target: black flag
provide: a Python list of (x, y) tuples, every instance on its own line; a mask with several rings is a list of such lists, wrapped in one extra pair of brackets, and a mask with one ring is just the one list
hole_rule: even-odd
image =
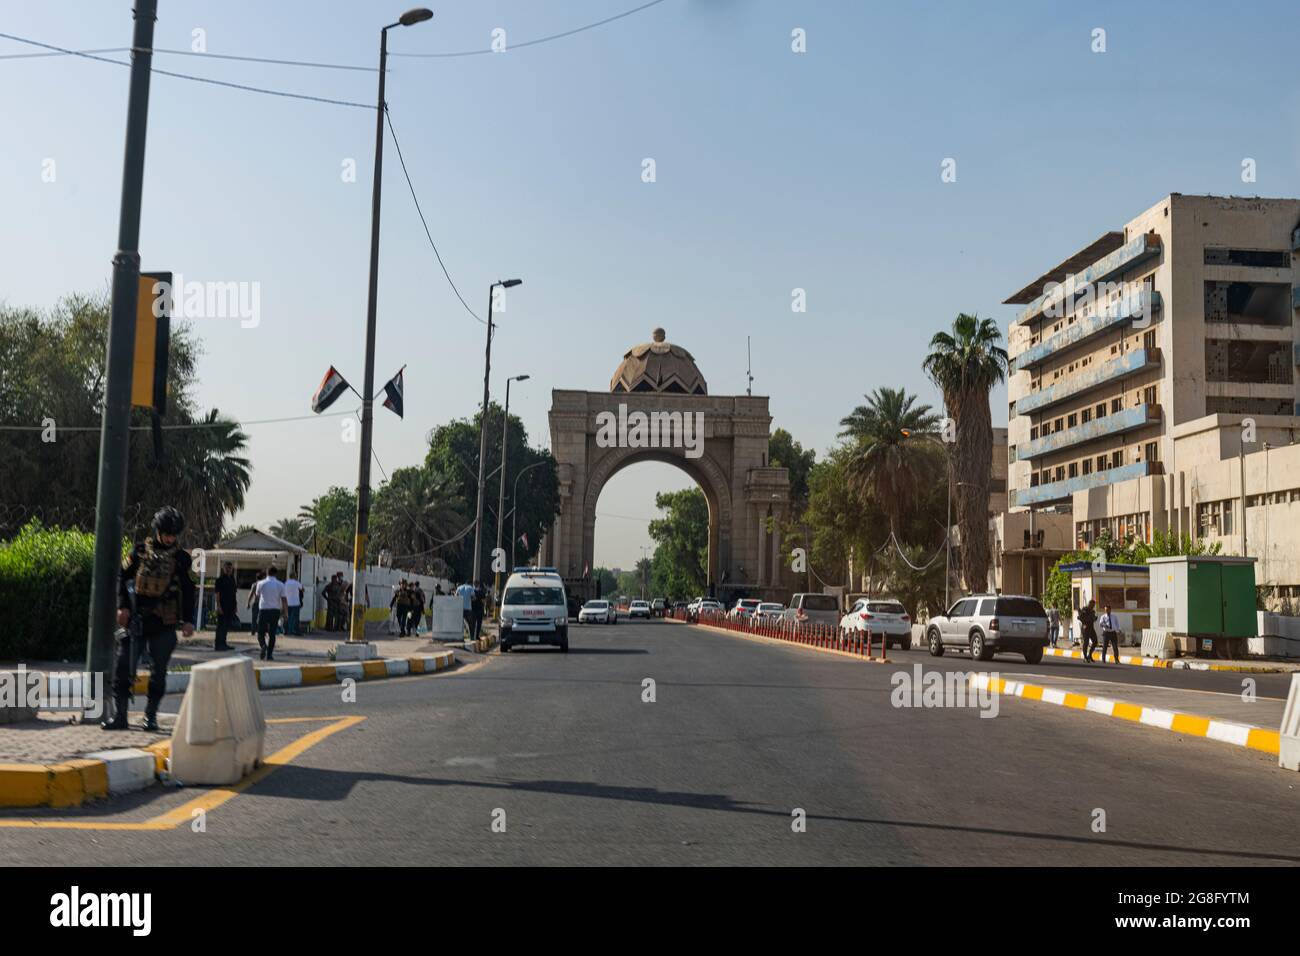
[(386, 396), (383, 405), (403, 419), (404, 365), (393, 378), (385, 384), (384, 389)]

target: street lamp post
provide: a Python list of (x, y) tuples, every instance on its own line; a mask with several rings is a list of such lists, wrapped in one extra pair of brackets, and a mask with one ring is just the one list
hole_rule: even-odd
[(641, 549), (643, 552), (642, 577), (642, 600), (646, 600), (647, 596), (647, 580), (650, 564), (648, 553), (652, 549), (648, 546), (642, 545)]
[[(530, 377), (529, 373), (508, 378), (506, 382), (506, 394), (503, 421), (503, 433), (500, 469), (499, 498), (497, 514), (497, 529), (496, 550), (501, 551), (504, 520), (504, 503), (508, 449), (509, 400), (511, 381), (527, 381)], [(496, 600), (496, 620), (500, 620), (500, 571), (495, 573), (494, 596)]]
[(518, 484), (520, 479), (525, 473), (546, 463), (544, 459), (527, 466), (518, 473), (512, 487), (512, 507), (511, 511), (512, 519), (511, 567), (515, 567), (515, 543), (518, 539), (517, 532), (518, 494)]
[(471, 578), (475, 585), (479, 584), (481, 571), (481, 556), (486, 454), (486, 429), (489, 398), (489, 387), (491, 348), (493, 333), (493, 315), (494, 291), (496, 287), (509, 288), (522, 284), (521, 278), (494, 282), (489, 286), (489, 300), (486, 341), (483, 398), (480, 419), (480, 442), (477, 490), (476, 519), (474, 529), (475, 539)]
[(381, 36), (372, 196), (372, 224), (370, 249), (365, 358), (356, 524), (354, 544), (351, 617), (348, 644), (364, 644), (365, 606), (365, 569), (370, 503), (370, 464), (372, 443), (374, 374), (380, 223), (387, 44), (387, 31), (393, 27), (413, 25), (433, 18), (433, 12), (424, 8), (414, 8), (401, 15), (398, 21), (382, 28)]

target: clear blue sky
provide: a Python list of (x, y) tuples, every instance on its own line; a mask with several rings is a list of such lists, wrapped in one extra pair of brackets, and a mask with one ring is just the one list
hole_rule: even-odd
[[(639, 14), (560, 41), (490, 56), (392, 60), (387, 101), (432, 231), (462, 292), (481, 315), (492, 279), (519, 275), (494, 351), (494, 393), (506, 374), (532, 373), (511, 401), (536, 443), (545, 443), (551, 387), (604, 389), (623, 352), (659, 325), (694, 353), (715, 394), (745, 390), (745, 335), (752, 335), (756, 393), (771, 395), (774, 422), (822, 453), (834, 440), (838, 421), (876, 385), (904, 386), (939, 404), (919, 367), (929, 336), (961, 310), (1007, 319), (1006, 294), (1171, 191), (1300, 196), (1300, 85), (1295, 68), (1300, 6), (1292, 3), (898, 3), (669, 0)], [(202, 321), (201, 401), (245, 420), (301, 414), (330, 363), (361, 386), (374, 111), (294, 101), (155, 76), (152, 91), (142, 237), (143, 267), (181, 271), (188, 279), (260, 282), (262, 323), (250, 330), (231, 320)], [(64, 293), (106, 288), (116, 236), (128, 71), (122, 67), (58, 57), (0, 61), (0, 296), (12, 305), (50, 306)], [(377, 410), (376, 451), (387, 470), (420, 460), (430, 427), (473, 412), (481, 394), (482, 327), (462, 310), (436, 267), (389, 142), (386, 150), (377, 380), (408, 364), (406, 421)], [(375, 65), (379, 30), (408, 4), (161, 0), (155, 46), (189, 49), (192, 29), (204, 28), (209, 52)], [(340, 441), (338, 419), (249, 427), (255, 476), (243, 521), (267, 524), (334, 484), (355, 484), (357, 446)], [(510, 44), (568, 29), (637, 6), (637, 0), (459, 2), (437, 5), (434, 21), (391, 34), (392, 53), (484, 49), (499, 26)], [(130, 45), (128, 0), (3, 1), (0, 30), (79, 50)], [(158, 55), (157, 67), (358, 102), (373, 102), (375, 75)], [(599, 502), (602, 515), (652, 516), (654, 491), (687, 485), (671, 467), (643, 464), (617, 476)], [(609, 517), (598, 523), (597, 561), (629, 567), (647, 541), (643, 521)], [(808, 313), (790, 313), (793, 288), (807, 289)], [(1242, 158), (1257, 160), (1258, 182), (1240, 182)], [(940, 162), (957, 159), (957, 182), (940, 182)], [(807, 31), (807, 53), (790, 52), (793, 28)], [(657, 183), (640, 181), (644, 157), (657, 160)], [(1093, 28), (1106, 29), (1107, 53), (1091, 52)], [(995, 423), (1005, 422), (1005, 392), (992, 396)], [(345, 159), (357, 160), (357, 182), (340, 181)], [(56, 182), (41, 182), (44, 160), (56, 160)], [(0, 55), (33, 51), (0, 39)]]

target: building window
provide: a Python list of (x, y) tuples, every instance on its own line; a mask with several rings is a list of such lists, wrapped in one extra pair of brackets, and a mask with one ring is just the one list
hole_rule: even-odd
[(1092, 462), (1089, 458), (1082, 461), (1082, 472), (1085, 476), (1092, 473)]
[(1150, 441), (1145, 444), (1143, 454), (1146, 461), (1153, 462), (1159, 460), (1158, 449), (1158, 441)]
[(1124, 451), (1122, 448), (1115, 450), (1112, 454), (1112, 468), (1119, 468), (1123, 466), (1124, 462)]
[(1064, 470), (1063, 466), (1057, 466), (1055, 470), (1055, 480), (1058, 481), (1064, 480)]
[(1106, 406), (1104, 403), (1100, 403), (1095, 406), (1095, 414), (1098, 419), (1106, 416)]
[(1119, 413), (1123, 407), (1123, 400), (1121, 396), (1120, 398), (1111, 399), (1111, 405), (1110, 409), (1111, 413)]
[(1078, 423), (1077, 418), (1077, 414), (1071, 414), (1067, 417), (1067, 427), (1071, 428), (1075, 427)]
[(1107, 469), (1107, 459), (1105, 455), (1096, 456), (1096, 466), (1098, 473)]
[(1155, 384), (1143, 389), (1142, 396), (1142, 402), (1147, 405), (1155, 405), (1158, 401), (1158, 388)]
[(1084, 423), (1088, 423), (1092, 418), (1092, 408), (1084, 408), (1081, 413), (1081, 421)]
[(1148, 349), (1154, 349), (1156, 346), (1156, 331), (1153, 329), (1144, 333), (1143, 338), (1143, 348)]
[(1078, 477), (1078, 464), (1072, 461), (1068, 466), (1068, 477), (1072, 479)]

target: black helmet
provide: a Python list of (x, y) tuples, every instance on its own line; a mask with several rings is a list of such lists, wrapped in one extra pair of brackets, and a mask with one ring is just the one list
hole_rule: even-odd
[(185, 523), (183, 516), (176, 508), (168, 506), (161, 509), (154, 515), (152, 522), (153, 531), (158, 534), (180, 535), (184, 529)]

